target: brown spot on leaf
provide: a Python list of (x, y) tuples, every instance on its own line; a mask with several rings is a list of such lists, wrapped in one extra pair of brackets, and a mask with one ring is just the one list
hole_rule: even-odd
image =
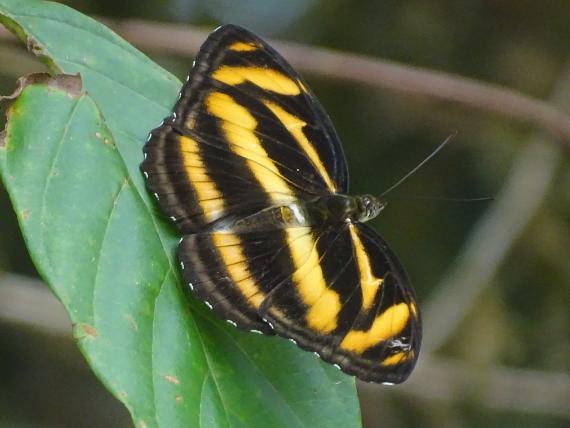
[(6, 141), (7, 133), (5, 129), (1, 131), (0, 132), (0, 148), (4, 148), (6, 145)]
[(97, 139), (101, 139), (102, 136), (100, 132), (97, 131), (95, 134), (95, 136)]
[(88, 324), (80, 323), (73, 323), (73, 335), (74, 339), (79, 341), (90, 340), (95, 340), (98, 336), (98, 331), (92, 326)]
[(142, 420), (139, 420), (139, 424), (140, 428), (147, 428), (147, 424), (143, 421), (145, 420), (140, 419)]
[(96, 337), (98, 334), (97, 330), (93, 327), (87, 324), (83, 324), (82, 327), (83, 331), (88, 335), (94, 337)]
[(48, 81), (46, 83), (50, 89), (56, 89), (65, 91), (71, 98), (75, 98), (79, 96), (83, 93), (82, 82), (80, 75), (78, 73), (74, 75), (63, 74), (59, 74), (54, 76)]
[(30, 214), (30, 210), (28, 209), (24, 209), (21, 215), (23, 220), (26, 221), (29, 219)]
[(43, 47), (39, 43), (39, 42), (32, 37), (14, 20), (5, 15), (2, 18), (2, 23), (4, 27), (21, 41), (25, 42), (26, 46), (29, 51), (47, 61), (52, 61), (47, 56)]
[(27, 50), (37, 56), (44, 56), (44, 49), (40, 46), (36, 40), (31, 37), (28, 37), (26, 43)]
[(164, 378), (168, 381), (174, 384), (178, 385), (180, 383), (178, 378), (176, 376), (170, 375), (165, 375)]
[(175, 398), (175, 399), (177, 402), (181, 402), (183, 401), (183, 397), (179, 395), (178, 394)]
[(136, 322), (132, 316), (133, 315), (128, 314), (127, 313), (126, 318), (129, 324), (134, 331), (138, 331), (138, 326)]

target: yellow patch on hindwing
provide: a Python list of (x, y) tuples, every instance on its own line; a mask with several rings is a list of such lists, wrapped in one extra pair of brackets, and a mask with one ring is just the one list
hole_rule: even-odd
[(342, 349), (359, 354), (361, 354), (370, 348), (397, 335), (406, 327), (410, 314), (409, 306), (405, 303), (398, 303), (390, 307), (376, 317), (371, 326), (368, 330), (351, 330), (344, 338), (340, 345)]

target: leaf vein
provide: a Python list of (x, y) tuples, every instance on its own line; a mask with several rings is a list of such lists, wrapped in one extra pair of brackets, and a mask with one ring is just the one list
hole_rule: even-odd
[(57, 143), (57, 146), (55, 152), (49, 162), (49, 167), (42, 191), (41, 201), (41, 208), (39, 220), (41, 227), (41, 247), (49, 263), (49, 268), (53, 275), (54, 272), (53, 267), (53, 262), (51, 256), (51, 252), (47, 251), (46, 244), (47, 235), (50, 229), (45, 227), (45, 223), (47, 199), (48, 190), (51, 185), (53, 176), (54, 166), (58, 161), (61, 154), (61, 151), (67, 136), (71, 122), (72, 122), (79, 107), (80, 101), (84, 99), (84, 95), (78, 97), (73, 105), (68, 118)]
[(112, 199), (112, 204), (106, 219), (104, 228), (96, 258), (96, 268), (95, 273), (93, 277), (93, 286), (91, 304), (92, 318), (95, 313), (95, 294), (98, 282), (99, 273), (100, 273), (101, 260), (103, 252), (104, 245), (108, 235), (109, 226), (111, 222), (111, 219), (119, 202), (119, 199), (123, 191), (127, 186), (128, 180), (124, 179), (118, 189), (115, 193)]

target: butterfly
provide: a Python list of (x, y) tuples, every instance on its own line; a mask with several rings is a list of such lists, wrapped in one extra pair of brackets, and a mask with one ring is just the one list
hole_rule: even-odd
[(397, 258), (383, 239), (363, 222), (377, 216), (386, 202), (371, 195), (348, 196), (348, 169), (342, 146), (329, 118), (307, 85), (282, 56), (261, 39), (245, 29), (232, 25), (225, 25), (212, 32), (201, 48), (170, 116), (151, 132), (144, 149), (144, 160), (141, 165), (148, 189), (155, 197), (162, 212), (174, 222), (182, 236), (177, 252), (183, 280), (194, 296), (201, 300), (221, 318), (237, 327), (259, 333), (280, 335), (361, 380), (389, 384), (403, 382), (409, 375), (417, 361), (421, 340), (421, 320), (414, 293), (407, 275)]

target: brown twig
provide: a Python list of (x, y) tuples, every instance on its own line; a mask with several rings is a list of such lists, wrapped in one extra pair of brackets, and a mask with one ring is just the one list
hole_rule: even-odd
[[(475, 367), (463, 362), (425, 356), (410, 379), (404, 384), (396, 388), (388, 388), (372, 384), (359, 383), (359, 390), (377, 405), (382, 398), (389, 394), (402, 394), (425, 401), (438, 401), (443, 403), (472, 402), (476, 396), (480, 405), (489, 408), (529, 413), (556, 415), (567, 418), (570, 414), (570, 409), (567, 405), (570, 394), (570, 376), (566, 373), (510, 368), (497, 366)], [(38, 280), (14, 274), (2, 274), (0, 278), (0, 321), (35, 329), (42, 329), (56, 336), (72, 339), (72, 328), (61, 303), (48, 290), (46, 284)]]
[[(453, 102), (500, 114), (504, 116), (536, 124), (561, 139), (561, 143), (570, 149), (570, 116), (543, 101), (503, 87), (437, 71), (418, 68), (356, 54), (337, 52), (326, 49), (276, 41), (272, 43), (292, 64), (296, 69), (310, 74), (382, 88), (400, 92)], [(186, 26), (135, 20), (129, 20), (108, 24), (126, 39), (142, 49), (150, 51), (163, 52), (186, 56), (193, 56), (207, 36), (208, 31), (199, 30)]]
[[(543, 101), (503, 87), (437, 71), (402, 65), (397, 63), (361, 55), (333, 51), (326, 49), (276, 41), (271, 43), (300, 71), (315, 75), (372, 86), (409, 94), (453, 102), (503, 115), (503, 116), (535, 124), (559, 138), (558, 142), (570, 149), (570, 116)], [(187, 56), (193, 56), (208, 35), (207, 31), (177, 24), (160, 23), (138, 20), (113, 21), (106, 19), (101, 19), (121, 36), (143, 50)], [(0, 29), (0, 40), (13, 40), (12, 36), (4, 29)]]
[(570, 397), (570, 376), (563, 372), (551, 372), (495, 366), (474, 366), (464, 362), (440, 358), (425, 358), (406, 383), (392, 389), (382, 388), (372, 384), (359, 383), (359, 390), (366, 395), (370, 402), (377, 402), (388, 395), (406, 395), (416, 400), (427, 402), (438, 401), (447, 405), (467, 403), (489, 409), (517, 412), (525, 414), (540, 414), (565, 418), (570, 417), (570, 408), (568, 404)]
[[(543, 203), (553, 182), (557, 169), (561, 166), (563, 158), (561, 152), (558, 148), (544, 144), (544, 138), (540, 135), (534, 135), (520, 152), (515, 160), (503, 187), (490, 207), (475, 227), (453, 266), (433, 293), (424, 306), (424, 322), (431, 327), (425, 334), (423, 348), (428, 353), (434, 352), (447, 341), (482, 293), (491, 284), (494, 276), (511, 249)], [(559, 79), (551, 99), (552, 104), (564, 110), (570, 110), (570, 63)]]

